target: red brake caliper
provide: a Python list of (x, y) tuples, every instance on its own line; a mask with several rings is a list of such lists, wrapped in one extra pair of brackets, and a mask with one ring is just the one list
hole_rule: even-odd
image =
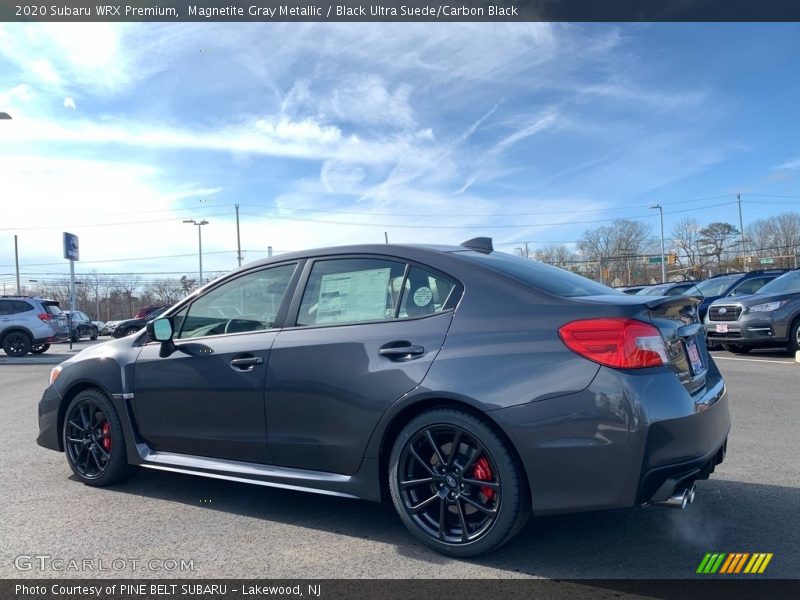
[[(486, 457), (481, 457), (476, 463), (473, 471), (473, 475), (476, 480), (485, 481), (489, 481), (493, 480), (493, 477), (490, 466)], [(493, 489), (488, 487), (481, 487), (480, 490), (489, 500), (493, 499), (495, 493)]]
[(112, 442), (110, 434), (110, 424), (107, 420), (102, 426), (101, 431), (104, 437), (101, 441), (101, 444), (106, 451), (110, 452), (112, 446)]

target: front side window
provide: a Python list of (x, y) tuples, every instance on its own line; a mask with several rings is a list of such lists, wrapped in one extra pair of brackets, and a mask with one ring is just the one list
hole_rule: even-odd
[(297, 320), (298, 326), (324, 325), (388, 320), (394, 318), (395, 310), (400, 294), (406, 264), (386, 260), (369, 258), (319, 260), (314, 264), (304, 292)]
[(737, 296), (753, 294), (760, 290), (768, 280), (764, 278), (752, 278), (741, 283), (730, 295), (733, 296)]
[(191, 338), (265, 330), (273, 328), (277, 314), (297, 264), (288, 264), (269, 268), (249, 273), (225, 283), (209, 291), (197, 299), (176, 318), (175, 329), (179, 332), (176, 338)]

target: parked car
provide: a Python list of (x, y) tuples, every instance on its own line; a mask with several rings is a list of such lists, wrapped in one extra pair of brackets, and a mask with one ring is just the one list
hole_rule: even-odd
[(639, 285), (635, 286), (626, 286), (620, 287), (615, 289), (629, 295), (635, 294), (648, 287), (650, 287), (646, 285)]
[(116, 322), (113, 329), (111, 330), (110, 335), (115, 338), (119, 338), (132, 335), (140, 331), (146, 324), (150, 320), (155, 318), (164, 312), (169, 307), (161, 307), (145, 316), (147, 317), (129, 319)]
[(684, 282), (671, 282), (658, 284), (644, 287), (635, 293), (635, 295), (646, 296), (679, 296), (684, 295), (695, 287), (696, 282), (690, 281)]
[(110, 320), (105, 322), (103, 327), (100, 332), (101, 335), (111, 335), (119, 322), (118, 320)]
[(767, 283), (777, 278), (787, 271), (782, 269), (756, 270), (745, 273), (719, 274), (696, 284), (696, 292), (704, 298), (698, 306), (699, 318), (704, 321), (709, 307), (713, 302), (721, 298), (746, 295), (756, 293)]
[(753, 295), (738, 295), (717, 300), (710, 305), (705, 323), (707, 339), (711, 342), (721, 344), (724, 349), (736, 353), (746, 353), (757, 347), (783, 347), (795, 352), (800, 350), (800, 270), (792, 270), (768, 282)]
[(695, 481), (707, 478), (724, 458), (730, 424), (725, 383), (704, 345), (702, 325), (696, 320), (696, 298), (628, 296), (568, 271), (493, 250), (489, 238), (477, 238), (458, 246), (362, 245), (294, 253), (252, 263), (216, 280), (163, 313), (138, 334), (87, 349), (54, 369), (39, 406), (39, 445), (63, 452), (78, 481), (97, 487), (125, 480), (136, 466), (368, 500), (391, 499), (404, 525), (424, 544), (451, 556), (472, 556), (492, 550), (512, 538), (530, 516), (656, 504), (684, 508), (694, 499)]
[(105, 323), (102, 321), (97, 320), (93, 320), (92, 322), (98, 329), (98, 330), (102, 336), (102, 332), (105, 327)]
[(165, 308), (165, 305), (157, 304), (153, 304), (145, 306), (139, 308), (133, 317), (133, 319), (145, 319), (147, 318), (156, 311), (160, 309)]
[(79, 341), (81, 337), (88, 337), (92, 340), (97, 340), (99, 333), (99, 329), (85, 312), (81, 311), (71, 311), (67, 310), (62, 312), (70, 319), (71, 333), (71, 338), (73, 342)]
[(0, 296), (0, 344), (7, 355), (17, 357), (23, 356), (29, 353), (40, 354), (48, 350), (52, 342), (68, 340), (69, 334), (67, 320), (56, 301), (28, 296)]

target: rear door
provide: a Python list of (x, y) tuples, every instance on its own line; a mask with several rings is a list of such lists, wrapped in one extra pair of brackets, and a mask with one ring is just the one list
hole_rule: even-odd
[(416, 387), (422, 381), (444, 342), (461, 286), (448, 276), (395, 259), (371, 256), (353, 256), (311, 261), (290, 309), (291, 324), (280, 332), (272, 349), (268, 371), (266, 411), (270, 452), (278, 465), (347, 474), (355, 472), (360, 464), (368, 441), (378, 420), (391, 404)]

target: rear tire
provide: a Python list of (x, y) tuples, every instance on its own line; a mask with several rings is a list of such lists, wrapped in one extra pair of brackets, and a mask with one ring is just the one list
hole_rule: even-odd
[(2, 347), (6, 354), (13, 357), (20, 357), (24, 356), (30, 352), (32, 344), (32, 340), (28, 334), (22, 331), (12, 331), (3, 338)]
[(41, 354), (45, 352), (50, 348), (50, 344), (48, 343), (44, 343), (42, 344), (37, 344), (32, 346), (31, 349), (31, 353), (34, 354)]
[(135, 472), (135, 468), (127, 463), (125, 439), (121, 421), (112, 403), (104, 393), (97, 389), (91, 388), (82, 391), (71, 401), (66, 411), (62, 431), (62, 439), (68, 463), (73, 472), (82, 483), (91, 486), (106, 486), (120, 482), (130, 477)]
[(721, 344), (723, 349), (729, 352), (736, 354), (746, 354), (750, 352), (753, 348), (747, 346), (736, 344)]
[(463, 410), (447, 408), (427, 410), (411, 420), (401, 431), (394, 442), (389, 463), (389, 486), (392, 500), (400, 518), (412, 534), (425, 545), (445, 555), (457, 557), (475, 556), (494, 550), (511, 539), (524, 525), (530, 514), (530, 501), (526, 479), (512, 448), (483, 420)]

